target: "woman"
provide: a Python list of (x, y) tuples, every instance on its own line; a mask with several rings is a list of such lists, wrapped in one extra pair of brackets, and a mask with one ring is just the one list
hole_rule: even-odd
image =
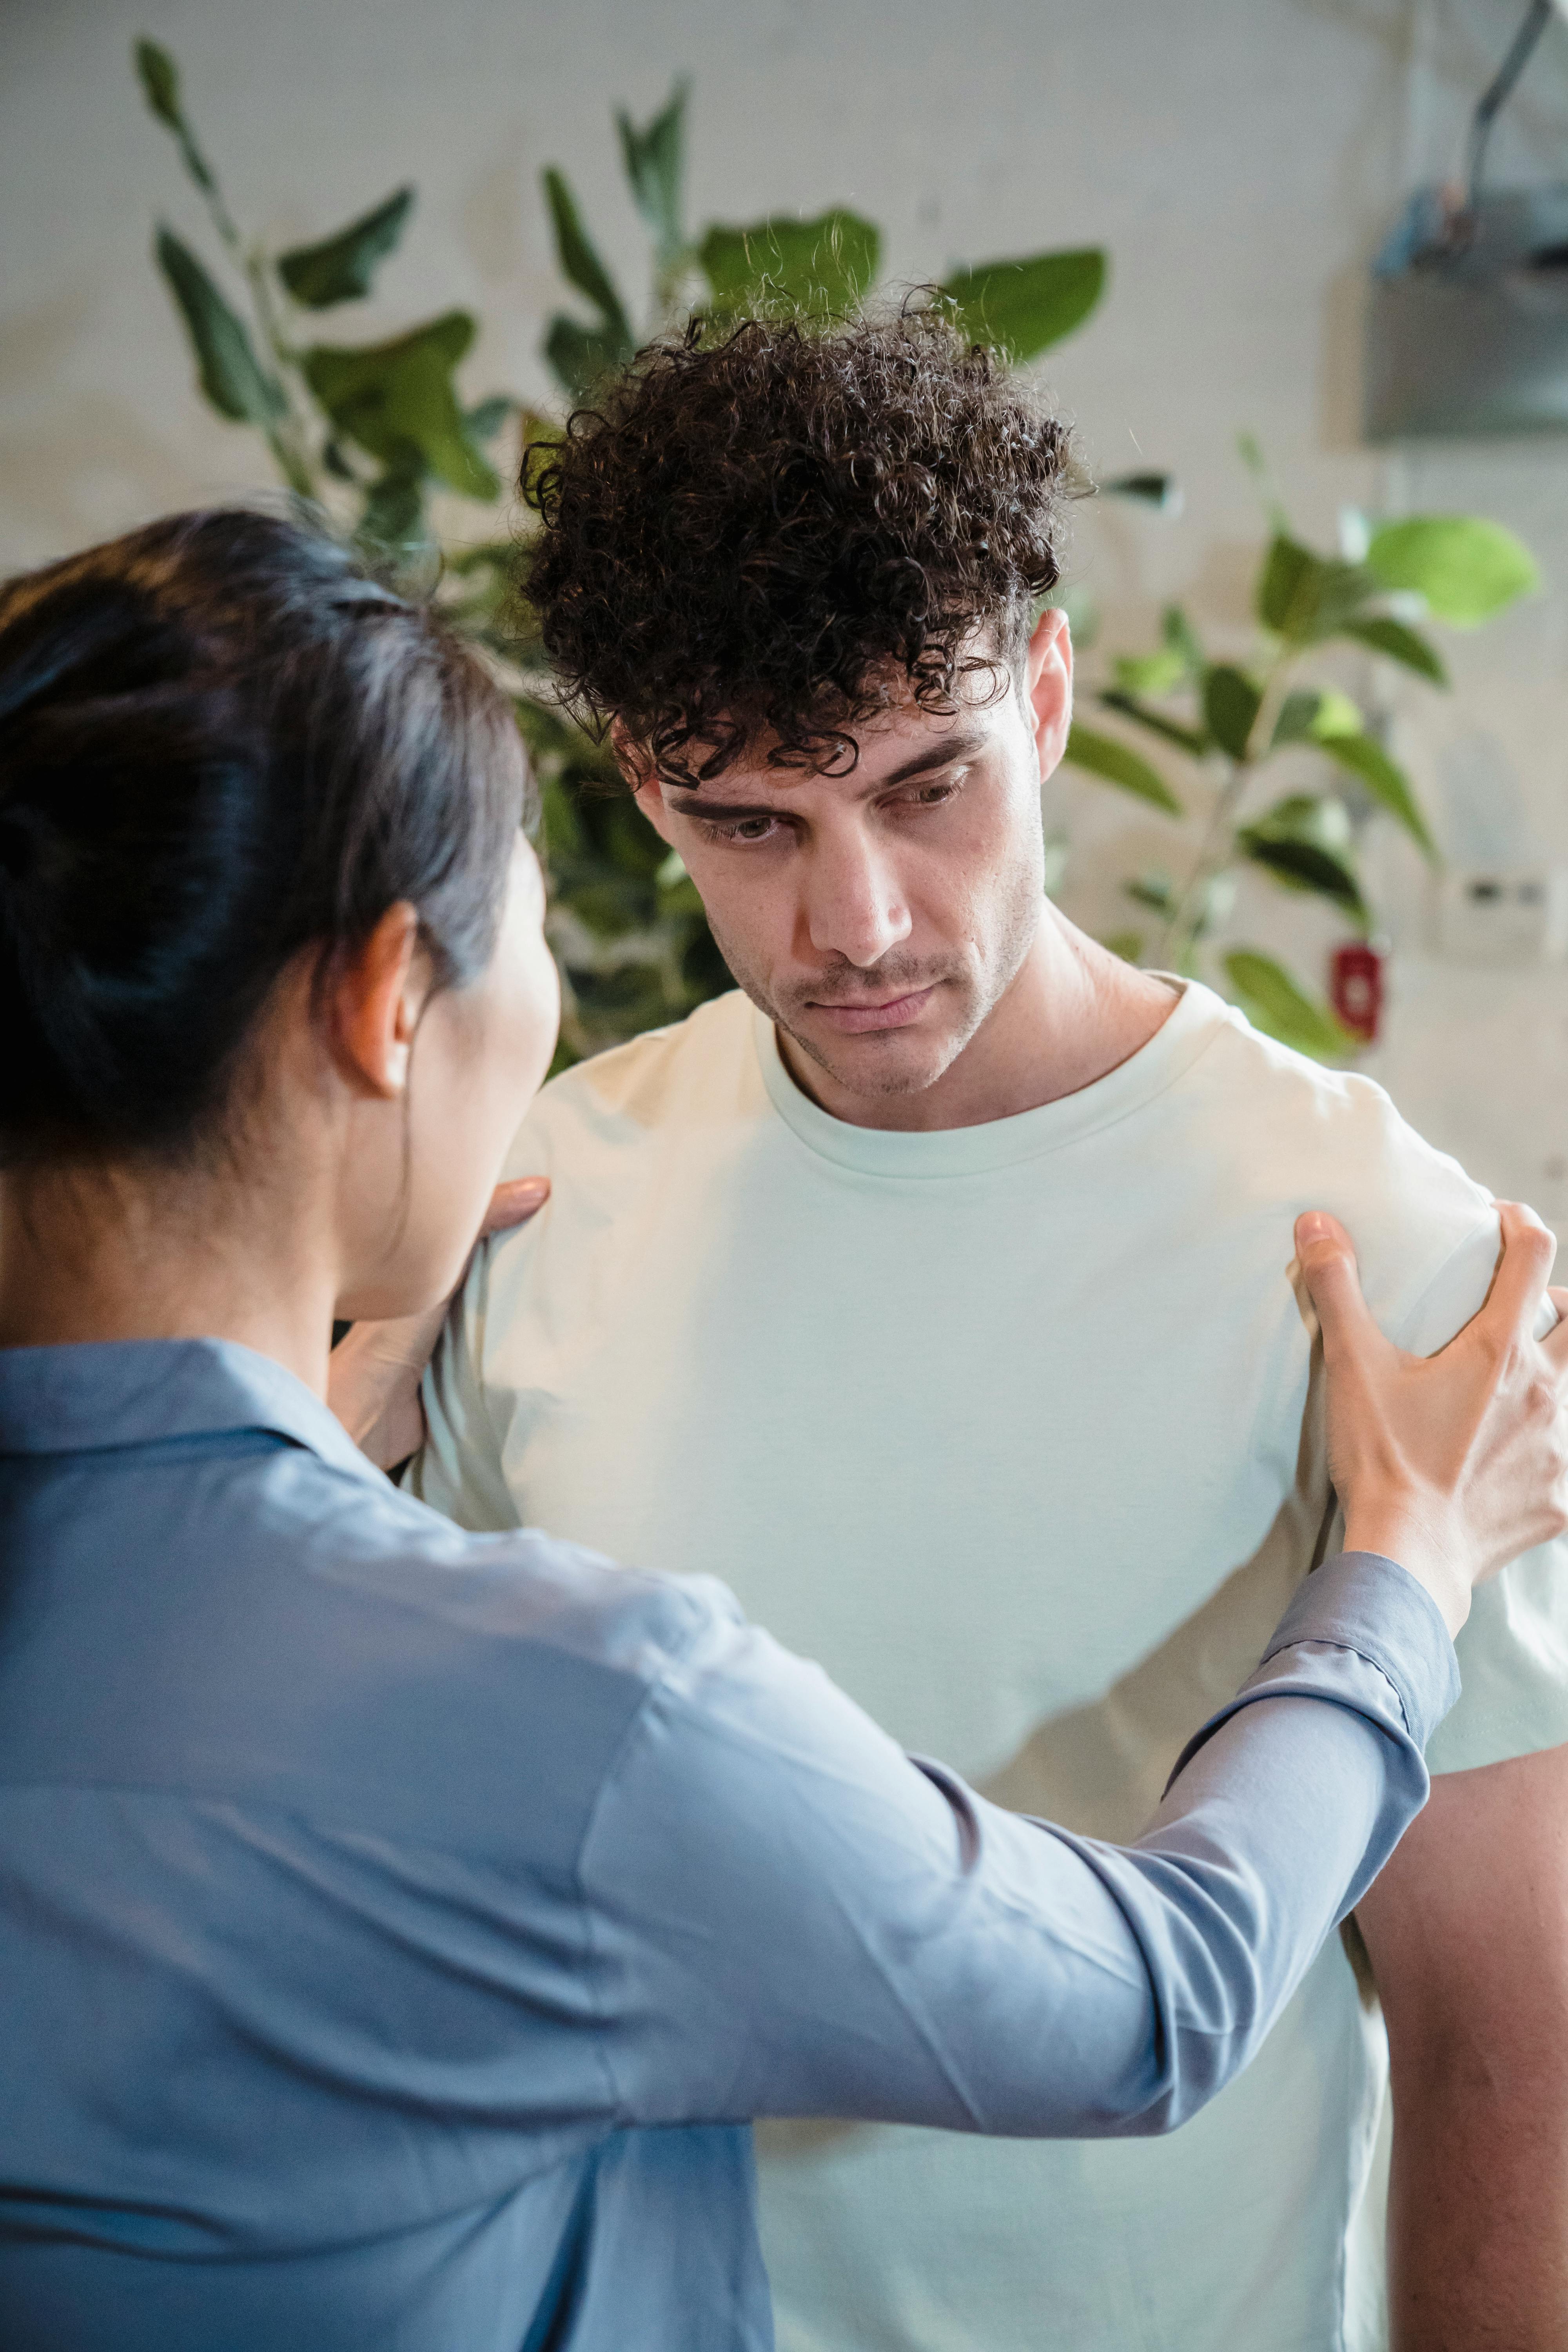
[(23, 581), (0, 599), (0, 2338), (12, 2352), (369, 2347), (734, 2352), (772, 2339), (752, 2220), (748, 2118), (758, 2113), (865, 2116), (1020, 2135), (1159, 2131), (1182, 2121), (1247, 2061), (1331, 1924), (1357, 1900), (1426, 1795), (1420, 1745), (1458, 1688), (1451, 1641), (1476, 1579), (1564, 1527), (1563, 1342), (1531, 1340), (1551, 1247), (1527, 1212), (1504, 1211), (1505, 1255), (1484, 1315), (1431, 1365), (1399, 1359), (1366, 1321), (1344, 1236), (1318, 1218), (1300, 1236), (1331, 1369), (1331, 1445), (1353, 1549), (1310, 1580), (1241, 1696), (1194, 1744), (1149, 1834), (1122, 1851), (1006, 1815), (897, 1750), (825, 1680), (745, 1624), (720, 1587), (624, 1571), (538, 1534), (468, 1538), (384, 1484), (323, 1405), (331, 1318), (406, 1315), (451, 1287), (513, 1129), (551, 1055), (557, 1012), (516, 736), (501, 696), (430, 618), (359, 578), (337, 548), (279, 520), (219, 512), (174, 519)]

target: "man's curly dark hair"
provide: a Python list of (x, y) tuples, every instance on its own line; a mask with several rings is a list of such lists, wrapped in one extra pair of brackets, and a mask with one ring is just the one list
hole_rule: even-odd
[(617, 718), (662, 777), (689, 785), (721, 773), (747, 746), (763, 742), (771, 764), (843, 770), (857, 757), (849, 729), (909, 697), (930, 712), (952, 712), (961, 680), (979, 670), (1010, 671), (1024, 647), (1031, 606), (1059, 577), (1055, 546), (1068, 436), (990, 352), (967, 342), (937, 307), (825, 328), (754, 320), (720, 336), (696, 324), (680, 341), (652, 346), (571, 420), (563, 442), (533, 445), (525, 459), (523, 492), (542, 519), (524, 583), (567, 706), (595, 729)]

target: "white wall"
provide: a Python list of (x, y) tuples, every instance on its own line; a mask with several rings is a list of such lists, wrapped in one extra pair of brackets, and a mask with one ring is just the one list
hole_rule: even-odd
[[(130, 79), (128, 47), (139, 30), (165, 41), (184, 67), (189, 103), (243, 222), (279, 238), (324, 231), (407, 176), (419, 184), (420, 211), (374, 318), (388, 328), (457, 299), (486, 319), (468, 386), (548, 394), (535, 346), (557, 292), (536, 181), (545, 162), (567, 164), (609, 257), (636, 285), (641, 240), (618, 178), (609, 108), (651, 111), (677, 70), (693, 74), (691, 211), (697, 220), (847, 201), (885, 225), (890, 270), (907, 278), (1038, 245), (1103, 241), (1114, 257), (1110, 296), (1096, 320), (1049, 361), (1049, 381), (1100, 468), (1169, 465), (1186, 486), (1186, 515), (1174, 523), (1101, 509), (1080, 519), (1074, 561), (1106, 610), (1103, 647), (1134, 645), (1176, 591), (1219, 638), (1243, 644), (1259, 509), (1233, 447), (1240, 426), (1260, 436), (1300, 529), (1327, 539), (1341, 504), (1483, 509), (1525, 531), (1552, 585), (1535, 604), (1457, 650), (1458, 694), (1401, 720), (1405, 740), (1449, 838), (1474, 856), (1568, 859), (1563, 735), (1568, 442), (1429, 447), (1392, 460), (1357, 446), (1359, 319), (1365, 265), (1407, 186), (1454, 167), (1466, 110), (1522, 14), (1522, 0), (4, 0), (0, 7), (0, 564), (26, 564), (163, 508), (268, 478), (248, 437), (206, 414), (147, 254), (156, 216), (203, 237), (201, 213)], [(1421, 957), (1421, 886), (1399, 844), (1376, 852), (1401, 954), (1401, 1001), (1378, 1066), (1417, 1118), (1500, 1188), (1524, 1191), (1568, 1228), (1568, 974), (1460, 974)], [(1104, 920), (1115, 875), (1172, 851), (1168, 831), (1098, 789), (1064, 782), (1058, 799), (1078, 845), (1068, 901)], [(1553, 27), (1495, 142), (1498, 177), (1567, 173), (1568, 28)], [(1293, 918), (1303, 948), (1316, 954), (1322, 929)], [(1277, 900), (1242, 909), (1254, 934)]]

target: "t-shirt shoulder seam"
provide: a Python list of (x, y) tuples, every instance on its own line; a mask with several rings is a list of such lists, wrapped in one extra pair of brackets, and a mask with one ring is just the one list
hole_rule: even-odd
[(1420, 1283), (1411, 1305), (1400, 1320), (1394, 1336), (1396, 1344), (1402, 1344), (1404, 1335), (1418, 1324), (1423, 1312), (1433, 1295), (1437, 1291), (1453, 1263), (1475, 1244), (1483, 1228), (1484, 1204), (1478, 1204), (1482, 1210), (1482, 1215), (1473, 1228), (1450, 1245)]

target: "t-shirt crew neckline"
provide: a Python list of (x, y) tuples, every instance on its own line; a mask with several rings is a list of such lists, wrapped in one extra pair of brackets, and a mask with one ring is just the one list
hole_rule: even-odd
[(752, 1010), (753, 1035), (765, 1089), (773, 1108), (800, 1141), (819, 1156), (867, 1175), (907, 1178), (952, 1177), (990, 1172), (1058, 1150), (1137, 1111), (1179, 1080), (1232, 1018), (1229, 1006), (1202, 984), (1162, 974), (1179, 993), (1178, 1002), (1153, 1038), (1107, 1075), (1072, 1094), (1026, 1111), (986, 1123), (949, 1129), (914, 1132), (868, 1128), (839, 1120), (811, 1101), (795, 1083), (782, 1057), (773, 1024), (754, 1006)]

